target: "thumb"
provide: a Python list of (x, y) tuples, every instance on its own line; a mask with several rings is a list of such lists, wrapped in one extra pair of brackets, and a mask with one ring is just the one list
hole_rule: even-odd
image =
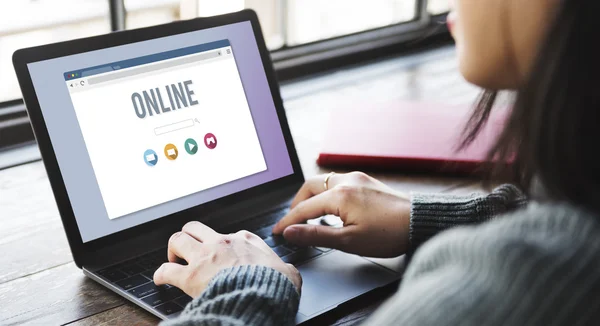
[(346, 235), (349, 227), (336, 228), (327, 226), (318, 225), (296, 224), (297, 225), (292, 225), (286, 228), (283, 233), (284, 238), (289, 242), (301, 246), (317, 246), (343, 250), (347, 243), (347, 239)]

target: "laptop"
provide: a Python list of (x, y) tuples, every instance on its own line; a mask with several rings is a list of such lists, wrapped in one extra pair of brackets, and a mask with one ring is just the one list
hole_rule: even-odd
[(249, 230), (260, 236), (285, 261), (296, 265), (304, 279), (297, 323), (308, 321), (362, 294), (397, 281), (402, 273), (391, 264), (325, 248), (297, 247), (271, 234), (271, 227), (287, 213), (292, 198), (304, 180), (285, 114), (277, 82), (256, 14), (249, 10), (208, 18), (202, 18), (19, 50), (12, 57), (24, 99), (75, 262), (85, 275), (163, 320), (176, 317), (192, 298), (174, 286), (156, 286), (152, 280), (154, 271), (167, 260), (166, 247), (168, 238), (188, 221), (198, 220), (221, 233)]

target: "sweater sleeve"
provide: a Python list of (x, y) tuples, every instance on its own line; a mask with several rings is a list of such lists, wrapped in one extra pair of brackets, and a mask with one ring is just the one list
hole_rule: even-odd
[(600, 302), (598, 295), (600, 288), (600, 225), (596, 214), (586, 214), (568, 207), (555, 205), (543, 207), (531, 206), (478, 226), (454, 228), (428, 241), (417, 251), (402, 280), (399, 290), (368, 319), (364, 326), (395, 325), (487, 325), (597, 325), (600, 318)]
[(295, 318), (298, 308), (300, 297), (293, 284), (285, 275), (273, 269), (262, 266), (238, 266), (220, 271), (211, 281), (202, 295), (190, 302), (177, 318), (162, 323), (161, 326), (188, 326), (215, 325), (239, 326), (246, 325), (295, 325)]
[(513, 185), (506, 184), (498, 187), (489, 194), (485, 195), (480, 194), (462, 195), (434, 194), (425, 194), (413, 193), (411, 200), (411, 211), (409, 233), (411, 252), (415, 251), (419, 246), (440, 232), (456, 226), (477, 224), (491, 219), (499, 215), (524, 206), (528, 202), (523, 192)]

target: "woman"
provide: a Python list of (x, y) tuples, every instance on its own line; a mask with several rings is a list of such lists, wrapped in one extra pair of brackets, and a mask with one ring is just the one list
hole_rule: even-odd
[[(459, 197), (414, 194), (409, 200), (377, 181), (360, 173), (315, 178), (306, 182), (293, 202), (291, 211), (273, 230), (296, 244), (325, 246), (363, 255), (392, 257), (415, 251), (399, 290), (365, 323), (372, 325), (436, 325), (440, 324), (505, 325), (589, 324), (600, 319), (600, 168), (596, 167), (595, 141), (600, 140), (600, 76), (600, 48), (593, 43), (600, 27), (600, 0), (456, 0), (448, 22), (456, 40), (461, 72), (468, 81), (489, 90), (513, 89), (518, 93), (509, 122), (489, 157), (500, 161), (515, 159), (514, 182), (528, 191), (528, 202), (516, 186), (504, 185), (484, 197)], [(169, 261), (154, 274), (156, 284), (171, 283), (196, 298), (171, 325), (213, 324), (240, 325), (293, 324), (298, 307), (301, 278), (295, 268), (282, 262), (260, 238), (246, 232), (222, 236), (202, 224), (189, 223), (169, 240)], [(475, 111), (465, 134), (465, 143), (472, 141), (489, 114), (495, 95), (488, 91)], [(324, 214), (336, 214), (344, 220), (345, 226), (341, 228), (296, 224)], [(179, 257), (190, 263), (185, 266), (175, 263)]]

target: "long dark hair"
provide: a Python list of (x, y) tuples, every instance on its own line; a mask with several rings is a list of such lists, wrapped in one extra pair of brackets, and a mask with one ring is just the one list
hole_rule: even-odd
[[(600, 141), (600, 47), (595, 37), (600, 29), (600, 0), (563, 0), (538, 55), (532, 71), (524, 85), (519, 89), (505, 128), (488, 154), (489, 161), (505, 162), (513, 157), (514, 164), (510, 170), (504, 170), (512, 181), (520, 185), (525, 191), (529, 191), (537, 180), (544, 190), (545, 198), (554, 201), (567, 201), (600, 212), (600, 163), (597, 159)], [(463, 148), (473, 141), (487, 121), (496, 97), (496, 92), (486, 91), (480, 98), (479, 102), (468, 123), (463, 136)]]

